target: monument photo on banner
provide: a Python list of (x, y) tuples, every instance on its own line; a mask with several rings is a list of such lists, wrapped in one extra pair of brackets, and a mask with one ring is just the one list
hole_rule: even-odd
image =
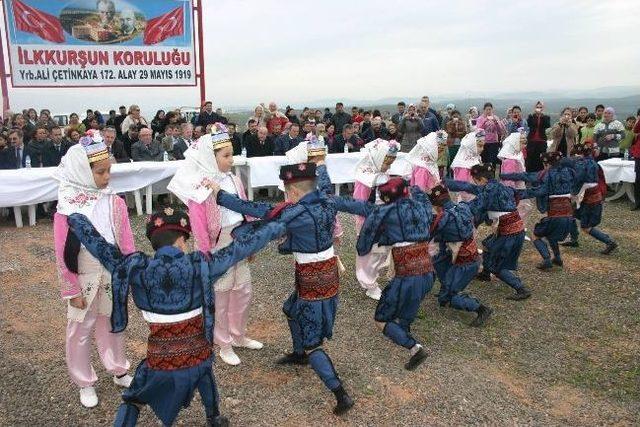
[(191, 0), (77, 0), (61, 1), (33, 0), (6, 0), (4, 10), (13, 87), (76, 87), (99, 86), (196, 86), (196, 59), (194, 45), (193, 7)]

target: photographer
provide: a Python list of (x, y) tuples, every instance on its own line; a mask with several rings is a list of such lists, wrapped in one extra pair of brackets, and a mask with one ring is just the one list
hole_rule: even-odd
[(418, 139), (422, 137), (423, 125), (422, 119), (418, 116), (415, 105), (411, 104), (407, 107), (407, 112), (400, 123), (399, 132), (402, 135), (401, 140), (401, 152), (408, 152), (415, 146)]
[(558, 151), (562, 153), (564, 157), (568, 157), (572, 151), (573, 146), (577, 143), (578, 130), (572, 121), (572, 111), (570, 107), (565, 107), (558, 122), (553, 126), (550, 133), (551, 139), (553, 139), (553, 143), (548, 151)]

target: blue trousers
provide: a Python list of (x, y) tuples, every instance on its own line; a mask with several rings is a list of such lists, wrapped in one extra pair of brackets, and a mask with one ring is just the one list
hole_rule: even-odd
[(439, 254), (434, 260), (434, 266), (441, 285), (438, 297), (438, 302), (442, 305), (449, 304), (454, 308), (460, 310), (473, 312), (477, 311), (481, 304), (479, 300), (463, 292), (476, 275), (479, 269), (479, 261), (460, 265), (451, 264), (451, 255), (449, 251), (444, 255)]

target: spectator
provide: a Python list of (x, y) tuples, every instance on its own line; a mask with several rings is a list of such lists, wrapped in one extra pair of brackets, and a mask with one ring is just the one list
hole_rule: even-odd
[(24, 136), (23, 132), (18, 129), (14, 129), (9, 132), (8, 138), (10, 146), (1, 152), (0, 153), (0, 169), (19, 169), (25, 167), (25, 161), (28, 154), (23, 142)]
[(94, 115), (89, 122), (89, 126), (87, 130), (100, 130), (101, 128), (101, 126), (97, 117)]
[(361, 133), (360, 122), (355, 122), (351, 124), (355, 135), (360, 138), (361, 138)]
[(605, 108), (604, 105), (600, 104), (598, 104), (595, 108), (596, 121), (596, 125), (602, 122), (603, 120), (603, 116)]
[(184, 160), (185, 157), (184, 154), (193, 142), (193, 125), (190, 123), (181, 123), (179, 130), (179, 134), (173, 147), (172, 153), (175, 160)]
[(32, 125), (35, 129), (38, 123), (38, 115), (36, 110), (32, 108), (29, 108), (27, 112), (27, 116), (26, 118), (28, 123)]
[(634, 141), (630, 149), (630, 153), (633, 158), (635, 163), (634, 167), (635, 173), (635, 178), (634, 195), (635, 203), (631, 210), (635, 211), (640, 210), (640, 109), (638, 109), (636, 116), (636, 120), (635, 125), (633, 130), (634, 136)]
[(47, 129), (43, 126), (39, 125), (36, 129), (33, 139), (28, 143), (26, 147), (27, 153), (30, 157), (32, 167), (45, 167), (44, 155), (45, 147), (49, 142), (48, 137), (48, 133)]
[(522, 116), (522, 111), (520, 106), (514, 105), (511, 109), (511, 116), (509, 120), (507, 120), (506, 126), (506, 135), (510, 135), (512, 133), (518, 132), (520, 128), (524, 129), (527, 134), (529, 130), (527, 122)]
[(321, 137), (324, 141), (327, 135), (326, 128), (326, 127), (324, 123), (317, 123), (316, 126), (316, 135), (319, 139)]
[(392, 116), (391, 121), (397, 126), (399, 125), (403, 117), (404, 117), (406, 105), (405, 102), (401, 101), (397, 103), (397, 112)]
[(140, 126), (148, 127), (149, 125), (147, 121), (141, 114), (139, 106), (135, 105), (131, 105), (129, 109), (127, 117), (122, 121), (121, 128), (123, 133), (127, 131), (133, 123), (134, 124)]
[(154, 134), (154, 135), (160, 133), (164, 130), (164, 121), (166, 114), (164, 110), (158, 110), (151, 122), (151, 128)]
[(387, 127), (388, 137), (389, 140), (397, 141), (401, 139), (399, 134), (397, 125), (395, 123), (391, 122)]
[[(178, 128), (179, 128), (182, 119), (179, 113), (175, 111), (170, 111), (165, 114), (165, 115), (163, 120), (161, 129), (166, 129), (168, 125), (173, 125)], [(164, 137), (164, 135), (161, 136)]]
[(622, 155), (629, 150), (634, 140), (635, 136), (633, 130), (635, 126), (636, 122), (636, 117), (632, 116), (628, 116), (625, 121), (625, 134), (624, 139), (620, 142), (620, 146), (621, 154)]
[(290, 122), (298, 124), (300, 123), (299, 119), (295, 113), (295, 109), (288, 107), (285, 114), (287, 118)]
[(348, 152), (358, 152), (364, 145), (364, 141), (357, 136), (354, 131), (354, 126), (351, 124), (345, 124), (343, 128), (342, 134), (337, 137), (334, 144), (329, 150), (330, 153), (343, 153), (345, 149), (345, 145), (348, 149)]
[(257, 124), (258, 127), (267, 126), (267, 115), (264, 110), (264, 106), (265, 105), (261, 104), (257, 106), (256, 106), (254, 110), (254, 115), (249, 118), (249, 120), (254, 120)]
[(109, 113), (109, 117), (106, 123), (106, 126), (113, 127), (115, 126), (115, 121), (117, 117), (116, 112), (115, 110), (110, 110)]
[(568, 157), (571, 153), (573, 147), (577, 141), (578, 135), (578, 129), (572, 122), (572, 109), (566, 106), (562, 111), (560, 119), (551, 129), (550, 136), (553, 142), (548, 151), (558, 151), (562, 153), (564, 157)]
[[(270, 102), (268, 108), (267, 117), (267, 121), (266, 125), (268, 129), (270, 134), (275, 135), (280, 135), (280, 134), (288, 122), (286, 115), (279, 111), (275, 102)], [(277, 123), (280, 125), (280, 130), (277, 132), (276, 128)]]
[(78, 143), (81, 136), (80, 132), (77, 131), (79, 130), (71, 129), (66, 133), (67, 141), (71, 146), (76, 144)]
[(473, 106), (469, 108), (467, 116), (469, 133), (470, 132), (474, 132), (477, 128), (477, 119), (479, 116), (478, 108), (474, 106)]
[(94, 116), (97, 120), (100, 126), (102, 126), (105, 122), (105, 121), (100, 111), (96, 109), (96, 110), (93, 111), (94, 115)]
[(279, 122), (274, 122), (269, 133), (269, 135), (271, 135), (274, 140), (279, 136), (284, 133), (282, 130), (281, 123)]
[(197, 118), (195, 125), (198, 126), (203, 126), (206, 130), (206, 126), (218, 122), (225, 124), (228, 122), (227, 118), (216, 113), (213, 110), (212, 101), (206, 101), (203, 106), (203, 108)]
[[(438, 129), (440, 129), (442, 121), (442, 116), (435, 109), (431, 108), (430, 100), (429, 96), (424, 96), (421, 98), (420, 105), (422, 106), (426, 105), (427, 110), (432, 113), (436, 117), (438, 124)], [(423, 118), (425, 115), (423, 110), (422, 114)]]
[(286, 152), (291, 149), (298, 145), (302, 140), (299, 134), (299, 125), (293, 123), (289, 129), (288, 133), (279, 136), (275, 139), (273, 155), (285, 155)]
[(460, 147), (461, 139), (468, 133), (465, 120), (462, 120), (460, 112), (454, 109), (451, 113), (451, 120), (448, 121), (446, 125), (447, 143), (449, 154), (449, 164), (453, 161)]
[(428, 97), (424, 97), (428, 99), (425, 101), (421, 101), (419, 109), (419, 115), (421, 119), (422, 123), (422, 127), (421, 134), (423, 136), (427, 135), (432, 132), (440, 131), (440, 122), (437, 115), (435, 113), (429, 106)]
[(257, 138), (257, 134), (258, 126), (256, 120), (250, 119), (247, 125), (248, 126), (247, 130), (243, 133), (242, 138), (242, 144), (245, 149), (250, 145), (255, 145)]
[(46, 109), (42, 109), (38, 120), (38, 124), (45, 126), (49, 132), (52, 128), (56, 126), (55, 122), (51, 117), (50, 111)]
[(333, 115), (328, 107), (324, 109), (323, 121), (325, 124), (329, 122), (330, 122), (331, 119)]
[(326, 144), (328, 152), (333, 153), (332, 148), (336, 141), (337, 136), (335, 132), (335, 126), (332, 124), (328, 124), (326, 127), (325, 146)]
[(127, 116), (126, 111), (127, 111), (125, 106), (120, 106), (119, 109), (119, 115), (115, 118), (114, 122), (114, 126), (116, 130), (118, 139), (119, 138), (121, 138), (123, 133), (122, 123), (123, 123)]
[(331, 119), (331, 124), (333, 124), (336, 130), (340, 130), (344, 129), (344, 125), (350, 124), (352, 120), (350, 115), (344, 112), (344, 106), (342, 102), (336, 103), (335, 112)]
[(131, 147), (132, 153), (132, 159), (134, 162), (143, 161), (163, 161), (164, 153), (160, 143), (152, 139), (152, 129), (144, 127), (139, 130), (139, 140)]
[(317, 109), (316, 109), (314, 113), (314, 118), (317, 124), (323, 123), (323, 113), (321, 110)]
[(582, 106), (578, 108), (578, 113), (575, 119), (575, 123), (578, 128), (579, 129), (585, 126), (586, 126), (588, 113), (589, 115), (588, 109), (586, 106)]
[(451, 103), (448, 103), (445, 110), (445, 114), (443, 117), (442, 124), (442, 128), (445, 129), (447, 124), (451, 119), (452, 117), (452, 113), (455, 109), (455, 104)]
[(36, 129), (35, 126), (26, 120), (24, 114), (16, 114), (13, 119), (13, 124), (12, 128), (18, 129), (22, 131), (24, 140), (28, 141), (32, 139)]
[(109, 152), (111, 163), (127, 163), (131, 161), (125, 149), (123, 142), (117, 139), (117, 133), (116, 128), (111, 126), (107, 126), (102, 132), (105, 145), (107, 146)]
[(498, 116), (494, 114), (493, 106), (490, 102), (484, 103), (483, 113), (477, 120), (477, 130), (485, 130), (485, 143), (484, 148), (481, 154), (482, 162), (485, 164), (491, 164), (495, 166), (498, 161), (497, 155), (500, 149), (500, 140), (505, 134), (505, 130)]
[[(368, 131), (371, 126), (372, 114), (370, 111), (365, 111), (362, 116), (363, 120), (359, 123), (361, 135), (363, 135)], [(357, 120), (353, 122), (358, 123)]]
[(46, 167), (54, 167), (59, 165), (62, 157), (64, 156), (71, 145), (63, 139), (62, 129), (58, 126), (55, 126), (50, 133), (51, 138), (45, 145), (43, 151), (43, 165)]
[(551, 125), (549, 116), (543, 113), (544, 109), (544, 102), (538, 101), (535, 105), (534, 113), (530, 114), (527, 119), (527, 123), (529, 128), (529, 133), (527, 139), (526, 156), (525, 163), (527, 172), (538, 172), (543, 170), (543, 165), (541, 155), (547, 151), (547, 140), (546, 131)]
[(274, 149), (274, 145), (273, 140), (268, 134), (268, 130), (265, 125), (261, 127), (258, 127), (257, 132), (256, 138), (249, 139), (249, 143), (246, 147), (247, 151), (247, 157), (262, 157), (269, 156), (273, 155)]
[[(237, 132), (237, 124), (229, 122), (227, 125), (228, 134), (232, 142), (233, 152), (233, 156), (241, 155), (242, 149), (242, 141), (240, 136)], [(194, 140), (196, 140), (195, 135), (195, 129), (194, 132)]]
[(161, 144), (161, 148), (168, 153), (172, 153), (174, 147), (177, 142), (180, 132), (180, 128), (177, 124), (171, 123), (173, 124), (167, 124), (164, 133), (160, 135), (161, 139), (156, 138)]
[(624, 138), (625, 132), (624, 125), (615, 118), (615, 110), (611, 107), (607, 107), (603, 112), (602, 121), (595, 124), (594, 133), (595, 142), (600, 152), (598, 159), (600, 161), (615, 157), (620, 157), (620, 149), (619, 144)]
[(139, 133), (140, 129), (139, 125), (131, 124), (128, 130), (122, 137), (122, 141), (128, 156), (132, 159), (132, 148), (139, 140)]
[(582, 145), (588, 140), (593, 142), (594, 138), (593, 139), (594, 131), (595, 127), (596, 117), (594, 113), (588, 113), (586, 119), (586, 124), (578, 129), (578, 135), (579, 141)]
[(364, 121), (364, 117), (361, 115), (360, 114), (358, 107), (353, 106), (351, 110), (351, 122), (354, 123), (360, 123)]
[(380, 139), (389, 140), (389, 135), (386, 128), (382, 125), (382, 121), (381, 117), (375, 117), (371, 122), (371, 124), (367, 130), (363, 131), (362, 138), (365, 143), (372, 141), (376, 139)]
[(87, 110), (86, 111), (86, 116), (84, 120), (82, 122), (83, 124), (87, 130), (90, 128), (90, 122), (95, 116), (93, 110), (89, 109)]
[(308, 107), (304, 107), (301, 114), (300, 119), (299, 118), (300, 123), (304, 123), (306, 121), (310, 118), (310, 110)]
[(412, 103), (407, 107), (407, 112), (400, 123), (399, 132), (402, 136), (402, 140), (400, 142), (402, 152), (408, 152), (415, 146), (416, 142), (422, 135), (424, 125), (417, 113), (416, 108)]
[[(204, 132), (203, 127), (201, 126), (195, 126), (194, 128), (193, 135), (193, 139), (196, 140), (203, 136)], [(236, 127), (234, 123), (234, 130), (235, 128)]]

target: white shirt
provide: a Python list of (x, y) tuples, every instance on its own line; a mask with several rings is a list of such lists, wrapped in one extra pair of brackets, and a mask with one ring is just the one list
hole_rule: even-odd
[(303, 264), (316, 262), (325, 261), (334, 257), (334, 250), (333, 246), (328, 249), (324, 251), (317, 253), (303, 253), (293, 252), (295, 260), (298, 264)]
[[(237, 224), (242, 222), (244, 218), (243, 218), (242, 214), (236, 212), (228, 209), (220, 205), (221, 225), (222, 228)], [(226, 174), (224, 178), (219, 182), (220, 188), (230, 194), (238, 195), (238, 192), (235, 183), (231, 174)]]
[(96, 204), (90, 218), (92, 224), (104, 239), (111, 244), (116, 244), (112, 223), (111, 201), (111, 197), (102, 197)]

